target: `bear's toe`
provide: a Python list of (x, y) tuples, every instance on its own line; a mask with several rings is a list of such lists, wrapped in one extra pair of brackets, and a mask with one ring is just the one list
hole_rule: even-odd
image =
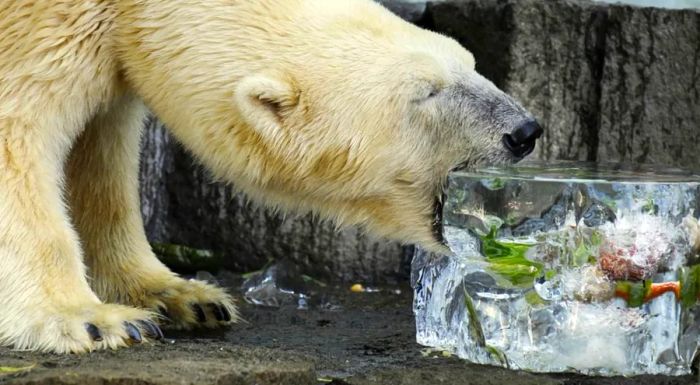
[(37, 350), (46, 352), (61, 353), (83, 353), (95, 350), (121, 348), (148, 341), (161, 339), (163, 335), (154, 320), (154, 316), (151, 312), (126, 306), (114, 304), (91, 303), (78, 306), (62, 306), (54, 303), (50, 312), (40, 309), (35, 309), (35, 314), (41, 314), (37, 321), (23, 324), (11, 332), (0, 330), (0, 340), (17, 349)]
[(202, 327), (213, 328), (225, 326), (238, 321), (238, 314), (234, 302), (230, 295), (220, 288), (205, 282), (193, 279), (187, 280), (177, 277), (170, 276), (162, 280), (150, 280), (150, 287), (137, 290), (148, 294), (139, 296), (138, 300), (131, 301), (131, 305), (150, 309), (161, 314), (162, 326), (171, 329), (190, 329)]

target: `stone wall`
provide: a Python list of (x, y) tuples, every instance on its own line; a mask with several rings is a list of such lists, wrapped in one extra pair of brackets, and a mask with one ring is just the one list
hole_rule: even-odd
[[(517, 98), (540, 119), (547, 130), (536, 156), (544, 159), (619, 160), (658, 163), (688, 167), (700, 167), (700, 154), (695, 150), (700, 127), (700, 12), (678, 11), (605, 5), (583, 1), (552, 0), (445, 0), (436, 2), (384, 0), (384, 4), (408, 20), (455, 38), (475, 54), (479, 71)], [(141, 180), (142, 209), (149, 238), (154, 241), (186, 244), (193, 247), (211, 249), (227, 255), (226, 268), (242, 271), (257, 269), (269, 259), (292, 258), (309, 274), (322, 278), (382, 282), (406, 279), (411, 249), (390, 242), (373, 240), (352, 229), (336, 232), (332, 224), (320, 222), (309, 216), (283, 219), (280, 215), (249, 205), (243, 196), (232, 193), (230, 188), (210, 181), (206, 173), (165, 131), (156, 119), (150, 121), (144, 137)]]
[(700, 152), (695, 150), (700, 127), (700, 14), (693, 10), (668, 10), (604, 4), (583, 1), (503, 0), (466, 0), (429, 3), (424, 21), (434, 30), (454, 37), (473, 52), (477, 59), (477, 68), (518, 99), (537, 116), (547, 129), (537, 154), (540, 158), (657, 163), (675, 166), (700, 167)]

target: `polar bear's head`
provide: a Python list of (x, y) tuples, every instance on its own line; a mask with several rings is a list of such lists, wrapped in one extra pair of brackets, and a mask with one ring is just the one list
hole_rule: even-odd
[[(167, 31), (178, 27), (163, 25), (161, 35), (175, 38), (149, 59), (168, 58), (157, 66), (159, 73), (151, 77), (163, 80), (147, 85), (149, 78), (139, 72), (138, 65), (128, 71), (148, 102), (187, 147), (219, 176), (232, 181), (256, 200), (294, 211), (311, 211), (342, 224), (358, 224), (375, 234), (437, 250), (442, 249), (434, 231), (434, 209), (449, 170), (478, 164), (516, 162), (531, 152), (542, 130), (521, 106), (476, 72), (474, 57), (453, 40), (408, 24), (375, 3), (363, 0), (314, 0), (256, 1), (252, 0), (210, 11), (209, 6), (187, 10), (198, 18), (193, 31), (182, 36)], [(150, 40), (140, 35), (141, 48)]]

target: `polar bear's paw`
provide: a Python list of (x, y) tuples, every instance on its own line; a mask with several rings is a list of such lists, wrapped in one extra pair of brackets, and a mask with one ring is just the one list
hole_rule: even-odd
[(160, 279), (151, 277), (146, 283), (142, 281), (140, 288), (129, 288), (126, 301), (131, 305), (149, 309), (159, 312), (163, 317), (163, 326), (172, 329), (191, 329), (201, 327), (216, 328), (237, 322), (239, 318), (233, 298), (221, 288), (205, 282), (192, 279), (188, 280), (172, 275), (168, 275)]
[(12, 322), (4, 323), (3, 327), (16, 325), (0, 332), (0, 342), (20, 350), (24, 349), (58, 353), (81, 353), (104, 349), (115, 349), (141, 343), (150, 340), (158, 340), (164, 336), (154, 321), (155, 315), (148, 311), (120, 305), (112, 304), (91, 303), (86, 305), (73, 307), (46, 306), (50, 311), (43, 309), (33, 312), (34, 317), (24, 320), (17, 318)]

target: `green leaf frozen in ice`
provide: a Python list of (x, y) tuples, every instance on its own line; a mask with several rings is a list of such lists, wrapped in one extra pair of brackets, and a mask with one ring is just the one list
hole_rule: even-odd
[(497, 231), (496, 227), (492, 226), (489, 233), (480, 237), (482, 241), (482, 251), (489, 265), (489, 269), (516, 286), (532, 286), (534, 279), (541, 275), (543, 268), (542, 264), (527, 259), (525, 255), (532, 245), (521, 243), (500, 241), (496, 239)]
[(476, 308), (471, 297), (464, 286), (463, 287), (465, 308), (467, 313), (468, 329), (470, 336), (476, 345), (485, 349), (492, 357), (500, 362), (504, 366), (508, 367), (508, 361), (506, 356), (502, 351), (495, 347), (486, 343), (486, 341)]
[(485, 336), (484, 336), (480, 321), (474, 304), (471, 297), (463, 285), (465, 308), (467, 312), (468, 329), (470, 336), (478, 346), (482, 347), (486, 346)]
[(527, 303), (531, 306), (536, 306), (543, 305), (547, 303), (536, 291), (532, 290), (530, 290), (525, 294), (524, 298)]

